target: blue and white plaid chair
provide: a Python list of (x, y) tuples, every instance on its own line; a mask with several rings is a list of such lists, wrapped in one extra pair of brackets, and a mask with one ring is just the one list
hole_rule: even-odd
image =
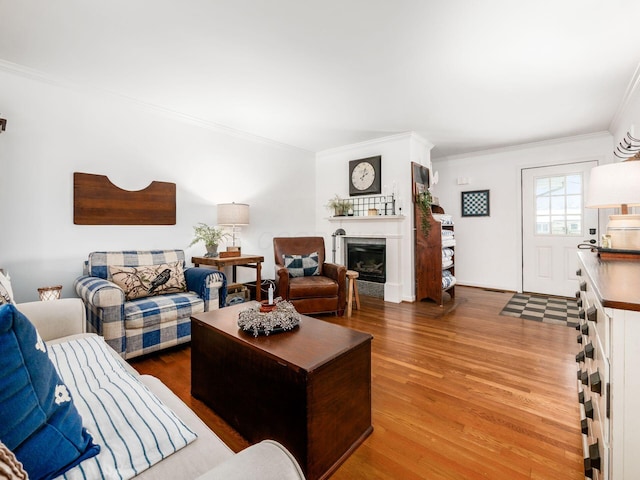
[(187, 291), (147, 297), (126, 301), (124, 290), (110, 280), (109, 266), (134, 267), (182, 262), (185, 267), (184, 251), (180, 250), (158, 250), (154, 251), (135, 251), (91, 252), (84, 266), (84, 275), (75, 280), (74, 285), (77, 293), (85, 304), (87, 316), (87, 330), (103, 336), (106, 342), (122, 356), (127, 359), (190, 341), (191, 337), (190, 315), (219, 308), (225, 304), (226, 290), (226, 278), (223, 273), (212, 269), (191, 267), (184, 270)]

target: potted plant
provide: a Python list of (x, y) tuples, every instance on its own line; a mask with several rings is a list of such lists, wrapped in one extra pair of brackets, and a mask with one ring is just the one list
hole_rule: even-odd
[(334, 198), (330, 199), (326, 206), (329, 210), (333, 210), (335, 216), (343, 216), (347, 215), (347, 212), (352, 208), (352, 204), (351, 200), (347, 199), (342, 199), (339, 195), (335, 194)]
[(207, 252), (206, 257), (214, 257), (218, 255), (217, 249), (220, 241), (224, 238), (229, 236), (229, 233), (220, 228), (208, 225), (204, 223), (198, 223), (194, 228), (194, 238), (189, 246), (192, 246), (201, 241), (204, 242)]

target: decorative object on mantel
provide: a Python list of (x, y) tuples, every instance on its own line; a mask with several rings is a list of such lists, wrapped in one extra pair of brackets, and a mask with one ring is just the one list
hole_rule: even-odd
[(268, 335), (292, 330), (299, 325), (302, 316), (296, 311), (294, 305), (278, 296), (274, 301), (275, 307), (269, 311), (263, 312), (261, 303), (256, 303), (239, 312), (238, 325), (243, 331), (253, 334), (254, 338), (260, 335)]
[(396, 215), (396, 206), (397, 204), (395, 194), (388, 195), (362, 196), (353, 198), (344, 199), (337, 195), (330, 199), (326, 206), (328, 210), (333, 211), (335, 217), (347, 216), (352, 217), (385, 216), (392, 216)]
[(205, 245), (207, 252), (206, 257), (214, 257), (218, 256), (218, 251), (217, 251), (220, 240), (229, 236), (229, 234), (221, 229), (213, 227), (201, 222), (194, 226), (194, 237), (189, 246), (192, 246), (202, 241)]
[(175, 183), (153, 181), (147, 188), (137, 191), (129, 191), (119, 188), (110, 181), (107, 176), (86, 173), (74, 172), (74, 224), (79, 225), (176, 225), (176, 187)]
[(587, 198), (587, 208), (620, 208), (620, 214), (610, 215), (607, 230), (607, 245), (609, 249), (624, 250), (640, 250), (640, 215), (630, 215), (628, 207), (640, 206), (640, 160), (634, 159), (595, 167), (591, 170)]
[[(334, 213), (334, 216), (344, 216), (349, 214), (349, 209), (352, 208), (352, 202), (348, 199), (343, 199), (337, 194), (331, 199), (330, 199), (326, 206), (326, 208)], [(353, 210), (351, 210), (351, 214), (353, 214)]]
[(230, 203), (217, 204), (217, 221), (218, 225), (227, 226), (231, 226), (232, 245), (227, 247), (227, 252), (234, 252), (235, 257), (241, 255), (240, 237), (239, 239), (240, 226), (249, 225), (250, 213), (248, 204), (238, 203), (233, 202)]
[(354, 196), (372, 194), (379, 194), (382, 192), (381, 173), (381, 156), (376, 156), (355, 160), (349, 161), (349, 195)]
[(0, 133), (4, 132), (6, 130), (6, 126), (7, 120), (3, 118), (0, 118)]

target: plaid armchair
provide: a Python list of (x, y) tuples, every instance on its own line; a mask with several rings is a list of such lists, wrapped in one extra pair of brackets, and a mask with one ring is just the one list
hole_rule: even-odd
[[(224, 307), (226, 294), (226, 277), (222, 272), (205, 268), (185, 268), (185, 259), (183, 250), (158, 250), (154, 251), (135, 251), (91, 252), (84, 266), (84, 275), (75, 280), (74, 286), (78, 295), (84, 302), (87, 316), (87, 330), (102, 335), (107, 343), (123, 357), (127, 359), (190, 341), (191, 337), (190, 315)], [(175, 262), (184, 269), (185, 291), (128, 299), (124, 289), (114, 282), (110, 272), (115, 267), (135, 267), (146, 268), (146, 266), (171, 264)]]

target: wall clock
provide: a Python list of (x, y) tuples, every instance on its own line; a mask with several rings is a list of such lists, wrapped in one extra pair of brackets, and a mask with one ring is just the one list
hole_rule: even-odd
[(353, 160), (349, 162), (349, 195), (353, 196), (369, 194), (381, 194), (381, 156), (376, 156), (357, 160)]

